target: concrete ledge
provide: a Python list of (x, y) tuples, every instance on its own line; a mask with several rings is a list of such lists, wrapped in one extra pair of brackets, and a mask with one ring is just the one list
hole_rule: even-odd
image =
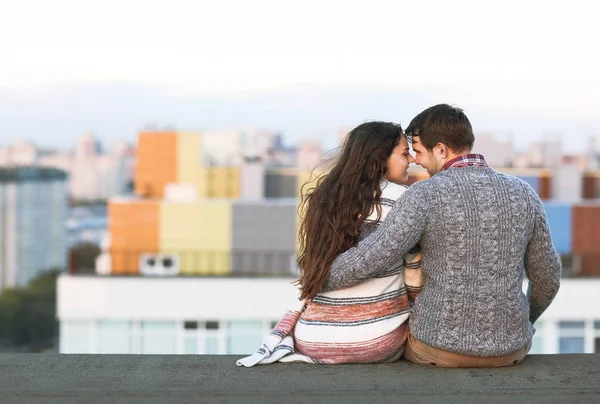
[(375, 365), (348, 365), (326, 366), (302, 364), (281, 364), (265, 365), (252, 368), (240, 368), (235, 365), (236, 356), (178, 356), (110, 355), (7, 354), (0, 356), (0, 400), (1, 404), (68, 403), (168, 403), (174, 402), (217, 403), (342, 403), (386, 402), (395, 403), (502, 403), (600, 403), (600, 355), (535, 355), (528, 357), (517, 367), (498, 369), (444, 369), (418, 366), (402, 361), (393, 364)]

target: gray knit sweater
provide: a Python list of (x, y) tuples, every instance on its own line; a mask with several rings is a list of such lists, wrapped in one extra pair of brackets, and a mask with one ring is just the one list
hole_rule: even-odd
[[(334, 290), (356, 285), (396, 262), (418, 242), (423, 249), (423, 291), (417, 299), (409, 325), (412, 336), (431, 346), (460, 354), (476, 356), (502, 356), (523, 348), (532, 339), (532, 325), (550, 304), (559, 289), (561, 265), (552, 243), (544, 208), (537, 194), (528, 184), (518, 178), (500, 173), (488, 167), (454, 167), (414, 184), (396, 203), (378, 230), (351, 249), (337, 257), (332, 266), (325, 290)], [(522, 293), (524, 274), (529, 280), (527, 294)]]

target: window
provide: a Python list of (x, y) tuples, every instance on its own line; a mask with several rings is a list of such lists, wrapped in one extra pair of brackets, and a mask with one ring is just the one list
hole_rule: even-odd
[(90, 329), (88, 321), (64, 321), (61, 327), (61, 332), (64, 333), (64, 339), (65, 343), (63, 347), (64, 353), (76, 353), (85, 354), (90, 353)]
[(564, 354), (568, 354), (585, 353), (584, 325), (585, 326), (583, 321), (563, 321), (558, 323), (559, 331), (559, 353)]
[(183, 336), (184, 340), (183, 347), (185, 354), (199, 354), (198, 347), (199, 331), (199, 326), (198, 321), (192, 321), (188, 320), (183, 323), (184, 332)]
[(141, 354), (174, 354), (176, 347), (176, 323), (169, 321), (141, 321)]
[(532, 339), (532, 346), (528, 354), (541, 354), (544, 352), (543, 347), (543, 336), (544, 332), (543, 327), (543, 323), (539, 321), (534, 325), (536, 331)]
[(183, 353), (188, 354), (220, 354), (225, 353), (221, 343), (221, 336), (222, 332), (219, 321), (214, 320), (204, 321), (188, 320), (183, 322), (183, 333), (179, 335), (183, 337), (182, 344)]
[(217, 321), (207, 321), (206, 324), (206, 329), (209, 330), (218, 330), (219, 328), (219, 322)]
[(596, 353), (600, 353), (600, 321), (595, 321), (594, 324), (594, 352)]
[(185, 321), (184, 324), (184, 329), (187, 330), (197, 330), (198, 328), (198, 322), (196, 321)]
[(184, 353), (187, 354), (198, 354), (198, 340), (197, 336), (187, 336), (185, 337), (184, 346)]
[(220, 349), (219, 338), (219, 330), (220, 326), (218, 321), (213, 320), (211, 321), (206, 321), (205, 326), (206, 331), (205, 336), (205, 347), (204, 352), (207, 354), (216, 354), (225, 353)]
[(218, 336), (214, 335), (207, 335), (206, 337), (205, 352), (207, 354), (219, 354), (221, 353), (219, 347), (219, 341)]
[(113, 320), (115, 321), (98, 321), (97, 335), (98, 347), (97, 352), (101, 354), (127, 354), (132, 353), (132, 346), (131, 342), (132, 334), (132, 327), (130, 321)]
[(230, 321), (228, 325), (227, 352), (229, 354), (250, 354), (255, 352), (259, 347), (264, 337), (263, 333), (264, 333), (262, 321), (257, 321), (245, 320), (243, 321)]

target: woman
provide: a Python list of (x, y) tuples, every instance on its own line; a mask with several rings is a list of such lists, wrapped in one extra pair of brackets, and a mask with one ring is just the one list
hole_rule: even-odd
[(256, 353), (237, 362), (240, 367), (263, 363), (301, 361), (327, 364), (393, 362), (401, 357), (408, 334), (407, 321), (411, 310), (410, 303), (421, 289), (420, 254), (417, 248), (389, 269), (354, 287), (336, 291), (322, 292), (331, 264), (336, 257), (368, 235), (383, 219), (395, 201), (407, 188), (401, 184), (406, 182), (408, 165), (415, 160), (409, 153), (407, 140), (400, 126), (386, 122), (370, 122), (359, 125), (349, 133), (333, 166), (302, 199), (303, 219), (300, 226), (300, 251), (298, 263), (302, 273), (298, 281), (301, 290), (299, 302), (294, 304), (265, 340)]

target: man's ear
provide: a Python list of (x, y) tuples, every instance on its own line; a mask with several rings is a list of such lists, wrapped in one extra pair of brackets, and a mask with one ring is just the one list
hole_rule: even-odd
[(449, 151), (448, 147), (444, 144), (443, 143), (439, 143), (434, 146), (433, 151), (436, 156), (440, 159), (447, 159), (448, 157)]

